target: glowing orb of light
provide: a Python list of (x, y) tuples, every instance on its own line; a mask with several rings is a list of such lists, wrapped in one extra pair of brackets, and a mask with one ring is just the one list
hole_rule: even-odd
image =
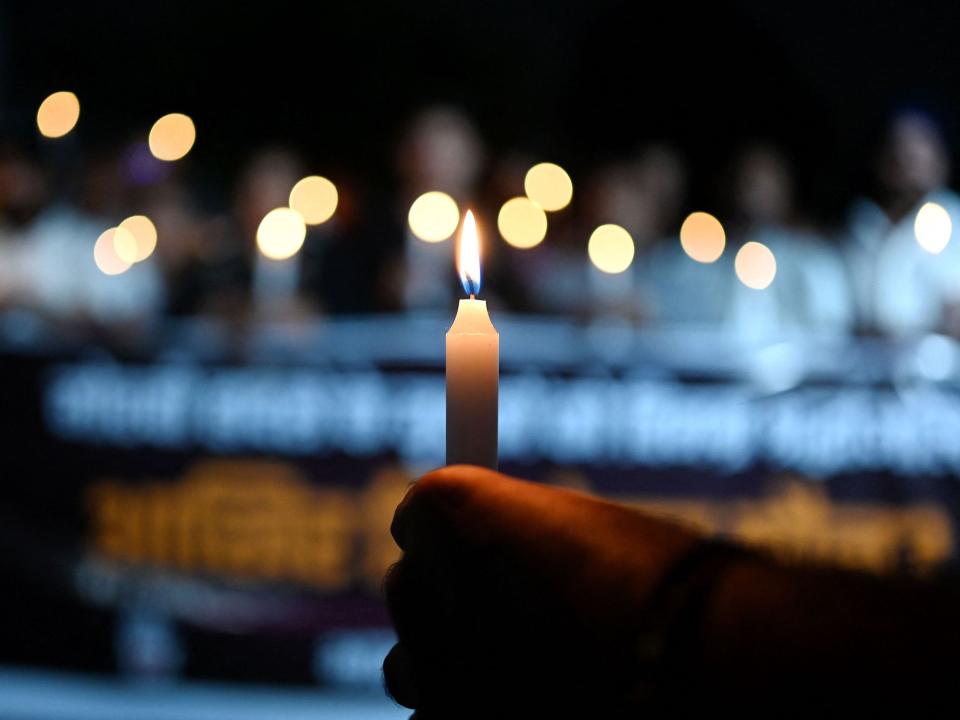
[[(157, 231), (155, 226), (149, 218), (143, 215), (137, 215), (126, 218), (118, 226), (118, 232), (114, 239), (114, 244), (118, 254), (124, 261), (132, 263), (140, 262), (148, 258), (154, 251), (157, 241)], [(134, 240), (131, 244), (124, 234), (131, 236)]]
[(692, 259), (701, 263), (711, 263), (715, 261), (722, 255), (726, 242), (724, 229), (720, 222), (714, 216), (704, 212), (693, 212), (684, 221), (680, 230), (680, 242), (685, 253)]
[(434, 243), (443, 241), (451, 237), (456, 230), (460, 222), (460, 212), (455, 200), (447, 194), (439, 191), (430, 191), (419, 196), (411, 205), (408, 215), (408, 222), (411, 230), (416, 237), (426, 242)]
[(194, 123), (189, 116), (179, 113), (171, 113), (162, 117), (155, 122), (149, 133), (148, 142), (151, 153), (158, 159), (166, 161), (174, 161), (182, 158), (190, 151), (196, 141), (196, 131)]
[(336, 210), (338, 202), (338, 192), (334, 184), (326, 178), (321, 176), (310, 176), (302, 179), (295, 184), (289, 196), (289, 207), (300, 213), (307, 225), (320, 225), (330, 219)]
[(507, 243), (514, 247), (522, 249), (532, 248), (542, 242), (547, 232), (547, 220), (545, 212), (539, 204), (527, 197), (520, 196), (507, 200), (500, 209), (497, 222), (498, 228), (501, 235)]
[(133, 233), (129, 230), (118, 226), (115, 230), (113, 235), (112, 242), (115, 254), (126, 264), (131, 265), (135, 263), (138, 253), (137, 240)]
[(948, 211), (942, 206), (934, 202), (927, 202), (918, 210), (914, 224), (914, 231), (917, 243), (926, 251), (932, 254), (938, 254), (944, 250), (950, 240), (952, 232), (952, 222)]
[(766, 246), (758, 242), (751, 241), (744, 244), (737, 253), (735, 259), (735, 270), (738, 278), (747, 287), (758, 290), (764, 289), (772, 283), (775, 277), (777, 269), (776, 260), (772, 251)]
[(303, 217), (293, 209), (283, 207), (274, 209), (267, 213), (261, 221), (257, 231), (256, 239), (259, 250), (266, 257), (275, 260), (285, 260), (296, 254), (303, 245), (306, 234), (306, 227)]
[[(93, 253), (94, 260), (99, 270), (106, 275), (118, 275), (128, 270), (133, 264), (122, 259), (118, 254), (116, 249), (115, 236), (119, 228), (111, 228), (101, 233), (94, 246)], [(120, 245), (125, 245), (131, 240), (135, 243), (130, 233), (126, 231), (121, 231), (123, 238), (129, 235), (129, 239), (122, 239)]]
[(49, 138), (59, 138), (69, 133), (74, 127), (79, 119), (80, 109), (79, 100), (73, 92), (65, 91), (59, 91), (48, 96), (39, 107), (36, 118), (37, 127), (42, 135)]
[(624, 272), (632, 263), (635, 252), (634, 242), (629, 232), (619, 225), (611, 224), (605, 224), (596, 228), (590, 236), (588, 244), (588, 254), (591, 261), (596, 268), (608, 274), (616, 274)]
[(545, 162), (531, 167), (525, 176), (524, 187), (526, 195), (537, 203), (544, 211), (557, 211), (567, 206), (572, 199), (573, 189), (571, 178), (563, 168), (553, 163)]

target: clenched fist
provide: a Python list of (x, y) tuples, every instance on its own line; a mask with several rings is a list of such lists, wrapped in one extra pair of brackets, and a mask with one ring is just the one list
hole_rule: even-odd
[(670, 567), (705, 541), (692, 531), (577, 492), (529, 483), (476, 467), (454, 466), (430, 473), (413, 486), (396, 511), (391, 532), (405, 555), (386, 577), (387, 600), (399, 639), (384, 664), (386, 686), (399, 703), (419, 710), (417, 717), (547, 717), (584, 711), (595, 717), (631, 712), (644, 695), (650, 657), (648, 607)]
[(391, 530), (404, 555), (385, 581), (387, 601), (399, 640), (383, 663), (387, 688), (398, 702), (416, 710), (415, 718), (610, 718), (673, 714), (688, 709), (765, 711), (787, 702), (792, 709), (849, 706), (887, 708), (908, 701), (913, 709), (953, 700), (953, 668), (960, 637), (957, 588), (918, 580), (878, 578), (827, 567), (787, 567), (760, 554), (704, 538), (689, 529), (581, 493), (529, 483), (476, 467), (454, 466), (430, 473), (413, 486), (397, 509)]

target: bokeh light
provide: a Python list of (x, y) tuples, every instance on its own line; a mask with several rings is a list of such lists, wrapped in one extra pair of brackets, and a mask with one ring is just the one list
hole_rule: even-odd
[[(102, 233), (98, 238), (94, 246), (93, 252), (94, 260), (99, 270), (107, 275), (117, 275), (123, 273), (131, 267), (132, 263), (125, 261), (117, 254), (114, 238), (118, 228), (110, 228)], [(126, 231), (120, 231), (124, 235), (131, 235)], [(126, 244), (126, 239), (121, 244)]]
[(526, 195), (540, 205), (544, 211), (557, 211), (564, 208), (572, 201), (573, 187), (571, 179), (567, 172), (560, 166), (552, 163), (544, 162), (531, 167), (525, 176), (524, 187)]
[(623, 272), (631, 265), (635, 252), (634, 242), (630, 234), (623, 227), (613, 224), (605, 224), (596, 228), (589, 238), (588, 247), (588, 255), (594, 266), (605, 273), (616, 274)]
[(444, 241), (453, 235), (460, 223), (460, 212), (456, 202), (452, 197), (445, 193), (437, 191), (431, 191), (421, 195), (412, 204), (408, 214), (409, 227), (415, 236), (423, 241), (432, 243)]
[(724, 228), (717, 218), (705, 212), (693, 212), (684, 221), (680, 230), (680, 239), (683, 250), (693, 260), (703, 263), (711, 263), (715, 261), (722, 255), (726, 243)]
[(118, 226), (114, 231), (112, 242), (115, 254), (125, 263), (131, 265), (135, 263), (138, 252), (137, 244), (137, 240), (133, 233), (127, 229)]
[(75, 126), (79, 118), (80, 110), (79, 100), (74, 93), (67, 91), (59, 91), (48, 96), (40, 105), (37, 114), (36, 120), (39, 131), (44, 136), (50, 138), (59, 138), (69, 133)]
[(289, 204), (290, 208), (300, 213), (307, 225), (315, 225), (324, 223), (331, 218), (337, 208), (338, 200), (338, 192), (334, 184), (326, 178), (321, 176), (308, 176), (297, 182), (291, 191), (289, 198)]
[(265, 215), (258, 228), (256, 238), (259, 249), (266, 257), (275, 260), (282, 260), (290, 258), (298, 252), (304, 243), (306, 232), (306, 227), (303, 217), (297, 212), (289, 208), (276, 208)]
[(531, 248), (543, 241), (547, 231), (547, 220), (545, 212), (539, 204), (528, 198), (523, 196), (513, 198), (505, 202), (499, 211), (497, 224), (501, 235), (507, 243), (514, 247), (524, 249)]
[(189, 116), (179, 113), (171, 113), (162, 117), (155, 122), (149, 133), (148, 142), (151, 152), (156, 158), (166, 161), (174, 161), (182, 158), (190, 151), (194, 144), (196, 137), (195, 125)]
[(950, 240), (952, 232), (952, 222), (948, 211), (942, 206), (934, 202), (927, 202), (918, 211), (915, 219), (914, 230), (917, 243), (926, 251), (932, 254), (938, 254), (944, 250)]
[(119, 231), (126, 231), (134, 240), (132, 253), (128, 255), (121, 245), (129, 248), (129, 243), (125, 240), (121, 243), (115, 237), (114, 244), (120, 257), (126, 261), (133, 263), (140, 262), (150, 257), (156, 247), (157, 239), (157, 231), (155, 226), (149, 218), (143, 215), (137, 215), (126, 218), (118, 226), (118, 238), (120, 235)]
[(769, 286), (774, 279), (777, 269), (775, 256), (768, 247), (758, 242), (751, 241), (744, 244), (737, 253), (735, 260), (735, 270), (738, 278), (746, 286), (753, 289), (762, 290)]

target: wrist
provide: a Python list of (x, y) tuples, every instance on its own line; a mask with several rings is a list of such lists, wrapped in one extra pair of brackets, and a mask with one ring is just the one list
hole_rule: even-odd
[(643, 611), (642, 625), (635, 644), (639, 679), (634, 694), (638, 703), (645, 706), (658, 703), (661, 698), (674, 703), (695, 685), (702, 684), (706, 670), (704, 649), (711, 641), (712, 631), (710, 624), (714, 599), (730, 576), (764, 562), (762, 555), (725, 540), (704, 539), (672, 564), (652, 594)]

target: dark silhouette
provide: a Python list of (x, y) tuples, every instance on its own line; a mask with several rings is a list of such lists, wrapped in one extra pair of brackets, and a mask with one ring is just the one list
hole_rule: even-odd
[(762, 554), (702, 536), (687, 528), (573, 491), (524, 482), (476, 467), (457, 466), (431, 472), (410, 489), (396, 513), (391, 532), (405, 554), (386, 579), (386, 595), (399, 640), (383, 664), (387, 689), (401, 704), (417, 709), (416, 718), (509, 717), (640, 717), (646, 712), (697, 709), (751, 711), (854, 705), (861, 708), (909, 702), (913, 709), (951, 697), (953, 662), (960, 640), (955, 592), (919, 581), (890, 580), (824, 567), (786, 567)]

